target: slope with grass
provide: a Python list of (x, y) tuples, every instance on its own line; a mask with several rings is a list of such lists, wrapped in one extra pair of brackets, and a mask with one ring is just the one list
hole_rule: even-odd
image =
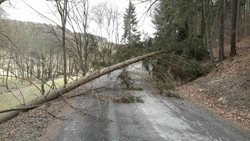
[[(31, 101), (39, 96), (41, 96), (41, 93), (39, 89), (40, 85), (38, 84), (33, 84), (35, 85), (30, 85), (19, 89), (11, 92), (1, 94), (1, 96), (0, 103), (1, 103), (0, 107), (0, 111), (8, 109), (14, 108), (21, 105), (25, 105), (25, 103), (27, 103)], [(63, 85), (63, 78), (59, 78), (55, 80), (56, 87), (62, 87)], [(52, 85), (52, 81), (48, 81), (50, 82), (47, 82), (47, 86), (46, 84), (44, 88), (45, 90), (45, 94), (51, 91), (50, 86)], [(0, 118), (2, 116), (4, 116), (4, 114), (0, 114)]]

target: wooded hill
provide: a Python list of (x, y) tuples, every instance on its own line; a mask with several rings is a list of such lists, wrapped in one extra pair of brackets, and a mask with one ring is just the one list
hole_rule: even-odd
[[(2, 69), (1, 74), (3, 76), (11, 76), (19, 78), (21, 80), (34, 81), (32, 80), (46, 81), (50, 80), (62, 75), (62, 60), (61, 35), (61, 31), (60, 27), (51, 25), (28, 22), (23, 22), (12, 20), (1, 20), (1, 30), (0, 41), (1, 51), (0, 64)], [(108, 42), (105, 38), (97, 36), (90, 34), (87, 35), (88, 39), (86, 45), (83, 40), (85, 37), (82, 33), (72, 32), (69, 30), (67, 30), (67, 45), (68, 65), (69, 75), (76, 76), (80, 73), (85, 74), (92, 68), (98, 68), (103, 67), (107, 65), (107, 63), (111, 64), (111, 62), (107, 62), (107, 58), (111, 57), (108, 50), (112, 53), (114, 51), (113, 47), (118, 45)], [(87, 52), (82, 50), (83, 46), (87, 46), (88, 50)], [(3, 84), (6, 79), (3, 79)], [(83, 66), (90, 66), (87, 68)], [(85, 58), (82, 56), (87, 56)]]

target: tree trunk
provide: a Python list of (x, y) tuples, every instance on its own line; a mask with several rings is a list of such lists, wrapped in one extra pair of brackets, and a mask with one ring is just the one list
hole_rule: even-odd
[[(131, 59), (102, 69), (92, 74), (86, 76), (79, 80), (68, 84), (67, 86), (57, 90), (50, 93), (46, 96), (39, 97), (35, 99), (31, 102), (26, 104), (26, 106), (31, 107), (35, 105), (40, 105), (46, 102), (56, 99), (62, 95), (66, 94), (66, 93), (75, 89), (79, 87), (106, 74), (110, 73), (116, 70), (121, 69), (127, 66), (145, 59), (158, 55), (163, 53), (163, 51), (159, 51), (155, 52), (149, 53), (148, 54), (134, 58)], [(29, 109), (21, 108), (22, 109), (17, 111), (7, 110), (4, 111), (13, 111), (11, 112), (10, 112), (0, 118), (0, 124), (15, 117), (19, 115), (19, 112), (22, 111), (24, 112), (28, 110)], [(1, 110), (0, 112), (1, 114)]]
[(207, 48), (206, 39), (206, 32), (205, 34), (206, 30), (206, 26), (205, 28), (206, 24), (205, 22), (207, 21), (205, 21), (206, 19), (205, 15), (206, 17), (205, 13), (206, 7), (205, 9), (206, 4), (203, 2), (206, 0), (203, 0), (202, 3), (202, 12), (201, 27), (201, 36), (203, 40), (203, 47), (206, 48)]
[(248, 17), (247, 13), (248, 7), (248, 2), (250, 1), (245, 1), (244, 12), (244, 38), (248, 37), (247, 36), (247, 23), (248, 25), (247, 20), (247, 15)]
[(221, 6), (220, 10), (221, 8), (220, 15), (220, 29), (219, 44), (219, 61), (223, 61), (225, 57), (224, 54), (224, 24), (225, 8), (225, 0), (221, 0)]
[(63, 57), (63, 69), (64, 83), (64, 87), (66, 87), (67, 83), (67, 63), (66, 46), (66, 27), (69, 10), (68, 12), (68, 2), (70, 1), (66, 0), (61, 1), (55, 0), (57, 7), (57, 9), (61, 19), (61, 23), (62, 37), (62, 41)]
[[(5, 57), (3, 57), (1, 67), (2, 68), (4, 69), (5, 68), (4, 64), (5, 66)], [(3, 78), (2, 80), (2, 84), (4, 84), (4, 71), (2, 71), (2, 74), (0, 74)]]
[(63, 31), (62, 35), (63, 33), (62, 38), (62, 40), (63, 44), (62, 42), (63, 52), (63, 67), (64, 65), (63, 69), (64, 81), (64, 88), (67, 84), (67, 62), (66, 51), (66, 47), (65, 43), (66, 45), (65, 40), (66, 40), (65, 37), (65, 32), (66, 24), (64, 23), (63, 22), (62, 33)]
[(233, 57), (236, 55), (236, 39), (237, 23), (237, 17), (238, 5), (237, 7), (238, 3), (238, 0), (232, 0), (232, 25), (231, 29), (232, 27), (231, 32), (231, 45), (230, 56)]
[(6, 72), (6, 76), (5, 85), (8, 90), (9, 90), (8, 82), (9, 74), (10, 66), (11, 62), (11, 58), (9, 58), (8, 64)]
[(242, 0), (238, 0), (237, 5), (237, 14), (236, 27), (237, 25), (236, 30), (236, 37), (239, 39), (241, 35), (240, 27), (241, 21), (241, 10), (240, 1)]
[[(213, 25), (211, 30), (209, 30), (209, 24), (210, 24), (208, 19), (210, 18), (205, 18), (205, 35), (206, 33), (205, 38), (206, 45), (210, 55), (210, 59), (213, 64), (214, 60), (214, 56), (212, 48), (212, 40), (211, 36), (213, 33), (214, 26), (213, 28)], [(208, 13), (210, 12), (210, 8), (209, 1), (205, 0), (203, 1), (204, 7), (204, 13), (205, 15), (209, 15)]]

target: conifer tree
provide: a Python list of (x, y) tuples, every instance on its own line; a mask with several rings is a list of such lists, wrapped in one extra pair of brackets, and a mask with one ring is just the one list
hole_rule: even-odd
[(137, 29), (138, 28), (137, 25), (138, 23), (136, 15), (136, 9), (134, 5), (131, 1), (129, 1), (129, 5), (124, 15), (124, 31), (123, 38), (124, 42), (129, 44), (136, 43), (140, 41), (140, 34)]

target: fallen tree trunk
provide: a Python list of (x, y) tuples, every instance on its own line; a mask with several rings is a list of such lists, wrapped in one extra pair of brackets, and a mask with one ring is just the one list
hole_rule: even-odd
[(26, 106), (28, 107), (22, 107), (10, 109), (5, 110), (1, 111), (0, 110), (0, 114), (14, 111), (20, 111), (33, 109), (42, 105), (35, 105), (33, 106), (28, 106), (30, 107)]
[(45, 97), (39, 97), (35, 99), (31, 102), (25, 105), (29, 108), (19, 108), (7, 110), (4, 111), (12, 111), (10, 112), (9, 112), (5, 115), (0, 117), (0, 124), (15, 117), (19, 115), (20, 112), (24, 112), (29, 110), (32, 109), (32, 106), (37, 107), (33, 105), (40, 105), (46, 102), (56, 99), (62, 95), (79, 87), (80, 86), (85, 84), (102, 76), (109, 73), (122, 68), (140, 61), (163, 53), (163, 51), (159, 51), (150, 53), (144, 55), (116, 64), (109, 67), (107, 67), (95, 72), (95, 73), (88, 75), (77, 81), (70, 83), (65, 87), (64, 87), (52, 92)]

